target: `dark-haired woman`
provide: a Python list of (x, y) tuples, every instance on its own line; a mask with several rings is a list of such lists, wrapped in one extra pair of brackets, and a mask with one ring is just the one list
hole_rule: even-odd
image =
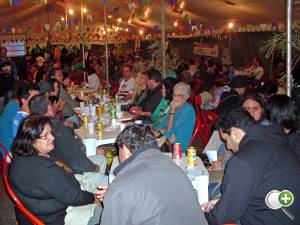
[(242, 107), (250, 113), (250, 114), (255, 120), (258, 124), (264, 125), (268, 125), (269, 123), (265, 120), (265, 116), (264, 107), (265, 103), (262, 97), (254, 92), (251, 91), (243, 95), (240, 101), (240, 106)]
[[(80, 189), (80, 185), (69, 168), (62, 162), (54, 161), (56, 160), (48, 155), (54, 148), (54, 137), (52, 133), (52, 129), (50, 119), (46, 117), (34, 115), (26, 118), (14, 141), (12, 149), (14, 156), (10, 170), (10, 182), (13, 189), (17, 196), (26, 207), (43, 222), (48, 225), (63, 225), (66, 214), (66, 210), (68, 206), (80, 206), (95, 203), (95, 198), (94, 194)], [(26, 220), (18, 211), (15, 211), (20, 224), (24, 224)]]
[(170, 105), (169, 105), (173, 98), (173, 87), (180, 81), (174, 78), (168, 77), (164, 79), (162, 83), (162, 88), (161, 90), (163, 98), (162, 99), (159, 104), (151, 115), (151, 119), (154, 124), (161, 122), (168, 113), (169, 111)]
[(266, 119), (272, 124), (280, 125), (287, 136), (291, 145), (297, 154), (300, 160), (300, 135), (299, 122), (297, 118), (297, 109), (296, 104), (293, 99), (285, 95), (273, 95), (269, 100), (266, 105), (265, 109), (266, 113)]

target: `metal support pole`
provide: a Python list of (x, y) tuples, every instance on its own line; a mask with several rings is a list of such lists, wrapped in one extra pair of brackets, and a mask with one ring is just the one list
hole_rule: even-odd
[(166, 36), (165, 23), (165, 19), (164, 4), (164, 0), (160, 0), (160, 4), (161, 20), (161, 42), (162, 60), (162, 74), (164, 79), (166, 76), (166, 41), (165, 34)]
[(292, 68), (292, 50), (291, 46), (292, 32), (292, 0), (287, 0), (287, 49), (286, 68), (286, 94), (289, 96), (291, 96), (292, 92), (292, 76), (291, 72)]
[(105, 30), (104, 28), (105, 32), (105, 57), (106, 63), (105, 61), (106, 65), (105, 64), (106, 71), (106, 75), (107, 87), (107, 91), (109, 91), (109, 76), (108, 59), (108, 37), (107, 20), (106, 3), (104, 3), (104, 22)]
[(81, 1), (81, 37), (82, 53), (82, 63), (83, 67), (84, 79), (84, 84), (86, 84), (86, 79), (85, 64), (85, 53), (84, 38), (84, 28), (83, 13), (83, 5), (82, 0)]

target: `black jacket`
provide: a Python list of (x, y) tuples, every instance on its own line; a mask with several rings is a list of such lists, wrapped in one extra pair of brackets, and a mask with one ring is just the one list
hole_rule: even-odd
[[(300, 225), (300, 163), (295, 152), (293, 151), (281, 129), (276, 126), (262, 126), (258, 125), (250, 129), (239, 145), (239, 151), (233, 155), (231, 159), (227, 162), (221, 189), (222, 196), (218, 203), (210, 213), (206, 215), (210, 224), (236, 223), (239, 219), (242, 225)], [(288, 216), (281, 210), (273, 210), (268, 207), (265, 202), (266, 195), (273, 190), (279, 191), (288, 190), (293, 193), (295, 200), (293, 204), (287, 208), (295, 217), (295, 221), (290, 220)]]
[(94, 172), (96, 166), (86, 155), (86, 149), (84, 144), (75, 136), (74, 131), (55, 118), (52, 118), (51, 121), (53, 127), (55, 140), (55, 146), (54, 150), (50, 152), (50, 155), (64, 162), (72, 169), (74, 173)]
[(238, 107), (240, 99), (240, 97), (237, 91), (233, 89), (232, 89), (228, 92), (224, 92), (221, 96), (219, 104), (216, 110), (217, 110), (217, 114), (219, 115), (223, 113), (225, 113), (230, 110), (234, 108)]
[(81, 191), (80, 185), (72, 173), (68, 173), (63, 169), (57, 166), (52, 158), (46, 158), (37, 156), (29, 157), (24, 157), (15, 155), (9, 172), (11, 185), (15, 193), (22, 203), (35, 215), (47, 225), (63, 225), (67, 206), (79, 206), (94, 203), (94, 195), (86, 191)]

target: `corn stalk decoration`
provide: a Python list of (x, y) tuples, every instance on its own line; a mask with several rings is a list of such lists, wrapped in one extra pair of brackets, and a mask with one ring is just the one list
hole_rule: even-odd
[[(275, 55), (279, 55), (284, 59), (286, 58), (287, 50), (286, 45), (287, 47), (287, 35), (286, 31), (281, 33), (275, 33), (272, 37), (272, 38), (264, 42), (264, 44), (261, 48), (260, 50), (260, 54), (265, 56), (266, 59), (271, 59), (273, 62), (273, 56)], [(293, 30), (292, 35), (292, 69), (292, 71), (298, 62), (299, 62), (300, 58), (300, 29), (298, 28)], [(284, 72), (283, 75), (280, 80), (279, 83), (281, 83), (285, 81), (286, 74)], [(300, 24), (300, 21), (297, 21), (298, 24)]]

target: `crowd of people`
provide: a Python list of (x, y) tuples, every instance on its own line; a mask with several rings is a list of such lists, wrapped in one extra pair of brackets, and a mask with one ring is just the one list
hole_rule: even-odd
[[(199, 57), (189, 60), (179, 60), (176, 68), (168, 68), (168, 75), (164, 78), (157, 68), (149, 67), (149, 60), (138, 53), (118, 55), (112, 50), (109, 60), (108, 83), (103, 59), (92, 53), (88, 54), (83, 67), (81, 59), (62, 48), (60, 57), (45, 58), (41, 55), (26, 55), (21, 63), (16, 63), (6, 57), (7, 50), (1, 47), (0, 76), (0, 141), (13, 157), (10, 169), (10, 183), (17, 196), (31, 212), (46, 224), (53, 225), (68, 224), (67, 208), (91, 205), (93, 213), (85, 218), (87, 225), (146, 224), (202, 225), (209, 224), (238, 224), (247, 225), (270, 224), (274, 225), (291, 224), (300, 224), (300, 143), (299, 110), (294, 99), (283, 94), (279, 82), (282, 62), (273, 71), (271, 79), (268, 79), (259, 59), (255, 57), (251, 66), (239, 70), (233, 65), (220, 65), (209, 58)], [(120, 164), (114, 171), (115, 179), (109, 186), (104, 173), (106, 165), (102, 147), (97, 149), (98, 155), (87, 157), (85, 144), (75, 135), (74, 129), (81, 127), (81, 119), (74, 110), (81, 100), (70, 94), (67, 90), (72, 85), (84, 85), (97, 93), (106, 88), (112, 95), (116, 94), (129, 104), (122, 105), (122, 110), (132, 115), (135, 120), (141, 120), (144, 125), (130, 125), (121, 132), (116, 140)], [(181, 143), (183, 155), (191, 145), (196, 121), (203, 120), (203, 115), (214, 115), (218, 119), (211, 122), (210, 129), (218, 130), (223, 143), (220, 157), (209, 166), (208, 172), (223, 171), (224, 175), (217, 195), (211, 195), (210, 202), (200, 205), (192, 185), (185, 173), (161, 152), (172, 150), (173, 143)], [(268, 193), (274, 190), (287, 190), (293, 194), (294, 200), (292, 204), (287, 206), (292, 218), (283, 211), (269, 208), (265, 200)], [(19, 224), (27, 224), (27, 219), (16, 209), (16, 216)], [(92, 181), (92, 187), (84, 189), (78, 175), (83, 179)], [(195, 104), (195, 96), (200, 96), (201, 104)], [(205, 146), (199, 146), (199, 155)], [(199, 114), (199, 112), (209, 112), (213, 114)], [(163, 140), (162, 147), (157, 140)]]

